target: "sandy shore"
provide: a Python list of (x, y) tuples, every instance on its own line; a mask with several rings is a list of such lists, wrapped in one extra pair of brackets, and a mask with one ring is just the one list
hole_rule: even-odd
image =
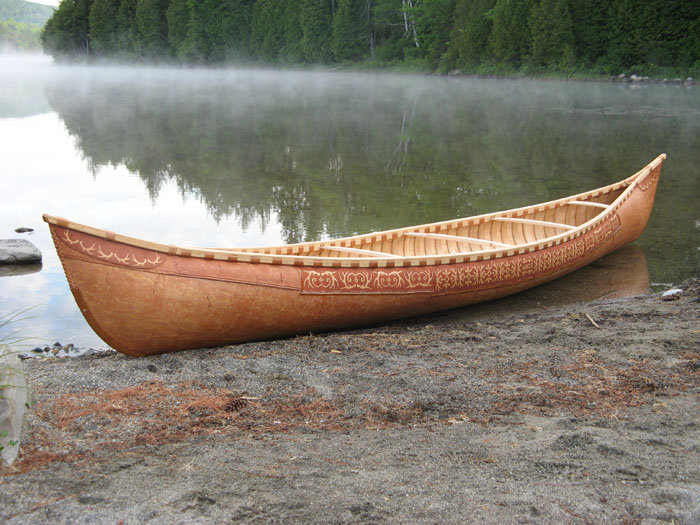
[(7, 523), (88, 523), (355, 522), (458, 523), (468, 521), (499, 523), (699, 523), (700, 515), (700, 284), (691, 280), (674, 301), (664, 301), (659, 294), (583, 304), (516, 308), (503, 315), (498, 304), (408, 320), (381, 327), (136, 359), (119, 355), (25, 361), (34, 401), (25, 418), (20, 456), (13, 468), (0, 469), (0, 521)]

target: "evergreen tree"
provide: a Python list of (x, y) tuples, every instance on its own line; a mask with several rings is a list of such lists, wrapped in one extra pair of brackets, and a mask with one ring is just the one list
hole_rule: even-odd
[(142, 55), (149, 58), (156, 58), (166, 56), (169, 49), (168, 40), (168, 27), (167, 23), (166, 12), (168, 5), (168, 0), (138, 0), (135, 13), (135, 19), (138, 30), (138, 38)]
[(63, 57), (77, 56), (81, 55), (88, 56), (90, 52), (89, 33), (89, 23), (88, 19), (92, 0), (62, 0), (58, 7), (43, 29), (41, 39), (45, 51), (56, 56)]
[(117, 48), (120, 55), (127, 57), (136, 55), (140, 53), (138, 30), (136, 22), (136, 14), (137, 0), (121, 0), (116, 19), (117, 33)]
[(332, 21), (332, 2), (328, 0), (301, 0), (300, 23), (303, 35), (301, 45), (303, 57), (308, 63), (327, 63), (332, 59), (331, 43)]
[(534, 65), (555, 68), (566, 65), (573, 66), (573, 45), (574, 41), (572, 23), (567, 4), (567, 0), (540, 0), (539, 4), (533, 6), (529, 22), (532, 40), (531, 61)]
[(119, 0), (94, 0), (89, 13), (89, 28), (90, 42), (93, 52), (101, 56), (111, 56), (117, 51), (118, 33), (118, 29), (115, 23), (120, 6)]
[(598, 0), (574, 0), (569, 3), (569, 11), (571, 15), (574, 44), (574, 54), (585, 66), (589, 67), (599, 61), (606, 53), (609, 43), (610, 34), (608, 20), (609, 4)]
[(277, 0), (259, 0), (254, 4), (251, 25), (251, 47), (254, 51), (257, 57), (266, 61), (275, 61), (279, 59), (281, 51), (284, 45), (285, 25), (284, 17), (286, 10), (286, 4)]
[(487, 14), (494, 6), (496, 0), (459, 0), (455, 8), (455, 20), (450, 41), (449, 53), (456, 66), (470, 70), (482, 63), (488, 57), (488, 43), (492, 27), (492, 20)]
[(74, 10), (74, 3), (63, 0), (59, 5), (47, 22), (42, 31), (41, 38), (44, 51), (56, 57), (61, 57), (68, 54), (75, 54), (77, 49), (76, 36), (73, 26)]
[(333, 19), (332, 32), (332, 50), (336, 60), (358, 60), (369, 53), (370, 31), (367, 8), (368, 0), (340, 0)]
[(166, 17), (168, 28), (168, 40), (169, 46), (175, 56), (181, 59), (181, 49), (185, 41), (187, 34), (187, 29), (190, 18), (190, 13), (189, 0), (171, 0), (166, 11)]
[(252, 11), (256, 0), (204, 0), (204, 32), (207, 43), (207, 56), (209, 60), (218, 62), (231, 59), (245, 59), (250, 57)]
[(284, 45), (280, 53), (281, 58), (288, 62), (294, 63), (298, 63), (302, 61), (302, 47), (301, 43), (303, 38), (303, 32), (301, 26), (299, 5), (297, 0), (287, 0), (285, 10), (285, 16)]
[(414, 9), (417, 14), (417, 30), (422, 51), (421, 55), (428, 59), (432, 65), (437, 65), (446, 53), (449, 45), (451, 31), (454, 25), (454, 20), (456, 0), (434, 0), (418, 3)]
[(500, 62), (509, 66), (517, 68), (522, 64), (524, 58), (529, 55), (531, 47), (530, 29), (528, 22), (533, 0), (497, 0), (493, 9), (487, 14), (492, 20), (492, 31), (489, 39), (489, 43), (495, 59)]

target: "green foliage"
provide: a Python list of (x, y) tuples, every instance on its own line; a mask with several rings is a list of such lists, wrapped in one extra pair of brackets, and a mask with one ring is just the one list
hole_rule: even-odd
[(89, 12), (89, 31), (92, 50), (95, 53), (107, 56), (114, 54), (117, 50), (118, 28), (115, 23), (119, 9), (119, 3), (112, 0), (95, 0)]
[[(569, 74), (585, 71), (613, 74), (638, 66), (644, 70), (667, 69), (689, 74), (700, 66), (700, 3), (679, 0), (496, 0), (62, 0), (41, 33), (44, 50), (58, 58), (105, 57), (159, 59), (174, 59), (183, 63), (202, 62), (246, 61), (320, 64), (358, 62), (365, 66), (442, 71), (456, 67), (470, 72), (495, 74), (563, 72)], [(10, 31), (3, 25), (3, 35)]]
[(250, 56), (250, 43), (252, 10), (256, 0), (204, 0), (203, 9), (203, 15), (200, 20), (203, 26), (199, 29), (204, 35), (207, 43), (205, 53), (209, 61), (218, 62), (234, 59), (242, 59)]
[(574, 54), (585, 67), (590, 67), (603, 57), (608, 49), (610, 34), (608, 23), (609, 3), (598, 0), (577, 0), (569, 2), (569, 10), (572, 21), (572, 30), (574, 42)]
[(139, 35), (136, 23), (136, 12), (137, 0), (121, 0), (116, 20), (117, 30), (117, 40), (118, 55), (126, 57), (132, 57), (137, 55), (139, 51)]
[(295, 0), (287, 0), (286, 4), (285, 19), (285, 29), (284, 36), (285, 44), (280, 53), (281, 58), (286, 61), (292, 63), (300, 63), (302, 60), (302, 48), (301, 43), (303, 36), (303, 32), (301, 27), (300, 14), (298, 7), (298, 2)]
[(83, 18), (84, 12), (81, 5), (77, 1), (63, 0), (44, 27), (41, 37), (42, 43), (45, 51), (57, 57), (84, 55), (88, 53), (89, 49), (86, 45), (86, 39), (87, 17)]
[(135, 13), (135, 20), (139, 35), (140, 49), (143, 56), (150, 58), (156, 58), (166, 56), (169, 49), (168, 44), (168, 29), (166, 13), (169, 0), (138, 0)]
[(40, 37), (41, 31), (39, 26), (22, 23), (11, 20), (0, 21), (0, 49), (11, 49), (19, 51), (37, 51), (41, 49)]
[(416, 19), (416, 27), (423, 56), (432, 64), (438, 66), (442, 58), (446, 54), (455, 19), (454, 15), (456, 0), (434, 0), (426, 2), (415, 3), (414, 12)]
[(570, 61), (573, 54), (574, 41), (572, 23), (566, 0), (540, 0), (539, 4), (533, 5), (529, 21), (531, 36), (531, 61), (534, 65), (555, 68), (566, 62)]
[(531, 46), (529, 19), (533, 0), (497, 0), (493, 9), (486, 14), (493, 22), (489, 43), (490, 47), (496, 60), (507, 66), (518, 68), (529, 54)]
[(50, 6), (21, 0), (0, 0), (0, 21), (14, 21), (20, 23), (34, 25), (43, 26), (46, 22), (53, 14), (54, 8)]
[(274, 61), (278, 59), (285, 42), (285, 22), (284, 17), (286, 10), (286, 3), (278, 0), (258, 0), (255, 4), (253, 8), (250, 43), (253, 51), (258, 59), (269, 61)]
[(488, 43), (492, 28), (492, 22), (491, 17), (486, 15), (493, 9), (496, 0), (459, 0), (455, 8), (455, 22), (451, 35), (449, 52), (452, 62), (467, 70), (472, 70), (485, 60), (488, 56)]
[(370, 38), (369, 15), (366, 9), (367, 5), (366, 0), (339, 0), (338, 8), (333, 19), (332, 30), (332, 48), (335, 58), (340, 61), (349, 60), (357, 60), (370, 53)]
[(329, 63), (332, 57), (331, 46), (332, 17), (331, 4), (328, 0), (301, 0), (300, 24), (302, 31), (301, 51), (305, 61), (311, 63)]

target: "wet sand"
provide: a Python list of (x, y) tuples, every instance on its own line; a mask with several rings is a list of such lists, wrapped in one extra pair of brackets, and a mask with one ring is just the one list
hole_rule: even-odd
[(584, 289), (603, 298), (576, 304), (545, 287), (495, 303), (363, 329), (135, 359), (119, 355), (25, 361), (25, 367), (35, 400), (25, 417), (20, 456), (13, 467), (0, 470), (0, 521), (11, 523), (264, 523), (268, 522), (365, 523), (393, 522), (420, 523), (475, 521), (493, 523), (699, 523), (700, 514), (700, 283), (696, 280), (682, 284), (683, 293), (664, 301), (659, 293), (614, 299), (609, 291)]

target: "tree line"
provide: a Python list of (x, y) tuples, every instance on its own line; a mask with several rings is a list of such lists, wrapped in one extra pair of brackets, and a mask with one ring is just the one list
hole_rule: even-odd
[(19, 0), (0, 0), (0, 52), (7, 50), (24, 51), (30, 51), (35, 52), (41, 49), (40, 35), (43, 26), (53, 13), (53, 7)]
[(14, 20), (0, 20), (0, 52), (7, 50), (20, 51), (29, 51), (36, 52), (41, 50), (40, 37), (41, 27), (35, 25), (18, 22)]
[(166, 60), (189, 64), (234, 62), (277, 64), (331, 64), (335, 63), (396, 64), (442, 72), (458, 69), (468, 72), (498, 73), (559, 71), (564, 72), (589, 71), (609, 74), (635, 67), (653, 74), (666, 68), (687, 72), (700, 71), (700, 2), (687, 0), (209, 0), (62, 0), (42, 31), (43, 50), (59, 59)]

